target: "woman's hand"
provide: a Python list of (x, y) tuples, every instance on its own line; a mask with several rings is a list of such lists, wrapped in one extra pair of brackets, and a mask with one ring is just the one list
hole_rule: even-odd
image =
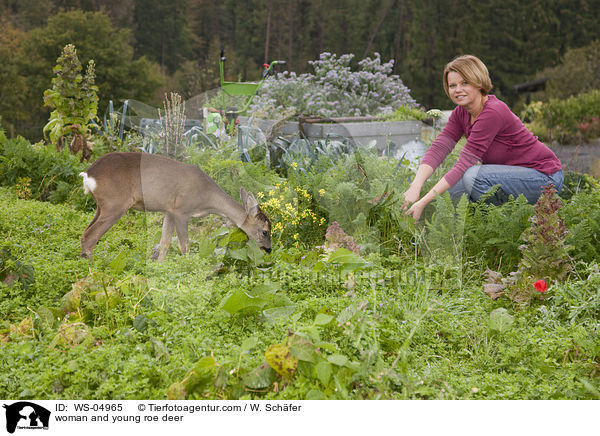
[[(443, 176), (438, 183), (425, 195), (420, 200), (417, 193), (416, 198), (419, 200), (414, 202), (410, 208), (405, 213), (405, 214), (413, 217), (416, 221), (418, 221), (425, 207), (438, 196), (442, 194), (448, 190), (451, 187)], [(405, 210), (408, 203), (411, 198), (415, 198), (412, 186), (405, 193), (405, 200), (403, 207)]]
[(407, 210), (411, 204), (415, 203), (419, 200), (420, 190), (421, 189), (416, 189), (411, 185), (407, 191), (403, 194), (404, 196), (404, 202), (402, 208), (403, 210)]
[(415, 221), (418, 221), (425, 207), (428, 203), (428, 202), (422, 199), (414, 203), (408, 210), (405, 214), (413, 217)]

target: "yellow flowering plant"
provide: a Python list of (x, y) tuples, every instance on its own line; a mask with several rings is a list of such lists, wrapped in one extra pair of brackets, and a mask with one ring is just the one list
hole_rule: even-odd
[(327, 219), (315, 201), (313, 195), (307, 190), (298, 186), (290, 186), (287, 181), (282, 181), (265, 193), (260, 191), (257, 195), (262, 209), (270, 218), (272, 223), (273, 240), (277, 243), (287, 246), (308, 246), (322, 242), (327, 226)]

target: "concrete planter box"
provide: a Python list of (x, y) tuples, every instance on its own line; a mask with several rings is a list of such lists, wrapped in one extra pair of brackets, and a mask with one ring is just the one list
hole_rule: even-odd
[(336, 118), (322, 122), (316, 119), (305, 119), (300, 121), (278, 123), (274, 120), (262, 119), (255, 119), (239, 116), (240, 125), (258, 128), (268, 136), (271, 131), (276, 130), (276, 134), (285, 135), (292, 135), (301, 130), (309, 140), (329, 139), (334, 140), (350, 139), (357, 146), (369, 146), (375, 143), (379, 153), (394, 155), (404, 144), (421, 139), (422, 121), (381, 121), (373, 117)]

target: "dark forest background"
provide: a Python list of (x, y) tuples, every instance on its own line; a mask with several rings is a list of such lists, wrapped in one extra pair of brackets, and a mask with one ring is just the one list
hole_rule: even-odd
[(276, 59), (287, 60), (285, 68), (298, 73), (312, 71), (307, 61), (317, 59), (321, 52), (352, 53), (356, 62), (379, 51), (383, 61), (395, 59), (394, 71), (411, 90), (411, 95), (426, 108), (449, 108), (451, 104), (443, 92), (441, 76), (444, 65), (456, 55), (470, 53), (478, 56), (488, 65), (497, 94), (511, 105), (519, 100), (512, 86), (530, 79), (545, 68), (558, 64), (567, 50), (585, 46), (599, 38), (600, 0), (460, 0), (219, 0), (0, 0), (0, 114), (3, 126), (10, 135), (20, 134), (38, 140), (49, 113), (42, 103), (43, 91), (50, 87), (53, 67), (65, 44), (75, 43), (82, 63), (95, 59), (101, 114), (110, 99), (118, 102), (130, 97), (157, 106), (166, 91), (176, 91), (188, 98), (218, 86), (218, 58), (221, 45), (225, 48), (227, 77), (232, 80), (254, 80), (260, 77), (263, 63)]

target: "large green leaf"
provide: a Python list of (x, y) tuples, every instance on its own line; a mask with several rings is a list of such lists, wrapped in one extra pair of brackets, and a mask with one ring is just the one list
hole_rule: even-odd
[(321, 326), (329, 324), (333, 319), (333, 316), (322, 313), (320, 313), (315, 317), (314, 324), (317, 325), (321, 325)]
[(511, 328), (515, 318), (508, 313), (507, 309), (503, 308), (497, 308), (490, 313), (489, 324), (488, 324), (490, 329), (495, 331), (502, 332), (506, 331)]
[(361, 257), (355, 253), (347, 249), (343, 248), (338, 248), (335, 252), (331, 253), (327, 261), (328, 263), (336, 266), (342, 273), (346, 273), (359, 270), (370, 265)]
[(291, 305), (287, 305), (269, 308), (262, 311), (263, 314), (268, 321), (273, 321), (277, 319), (283, 318), (287, 318), (296, 310), (296, 306), (293, 304), (289, 304)]
[(315, 365), (315, 372), (318, 379), (324, 386), (328, 384), (332, 374), (332, 367), (330, 363), (322, 361)]
[(127, 262), (127, 253), (124, 251), (122, 251), (110, 262), (109, 267), (111, 271), (114, 276), (118, 275), (125, 269)]
[(244, 376), (243, 381), (244, 385), (248, 388), (253, 389), (263, 389), (267, 388), (272, 385), (276, 378), (276, 373), (267, 362), (265, 362)]
[(288, 338), (288, 343), (290, 351), (294, 357), (295, 357), (299, 360), (315, 363), (318, 359), (318, 355), (316, 351), (316, 347), (309, 341), (305, 338), (301, 336), (294, 334)]
[(343, 355), (339, 354), (335, 354), (328, 356), (327, 359), (329, 362), (339, 366), (345, 366), (348, 361), (347, 357)]
[(260, 310), (266, 303), (266, 301), (260, 297), (251, 295), (247, 292), (243, 290), (235, 291), (231, 296), (227, 298), (222, 307), (224, 310), (232, 315), (239, 312), (239, 311), (252, 308), (256, 310)]

